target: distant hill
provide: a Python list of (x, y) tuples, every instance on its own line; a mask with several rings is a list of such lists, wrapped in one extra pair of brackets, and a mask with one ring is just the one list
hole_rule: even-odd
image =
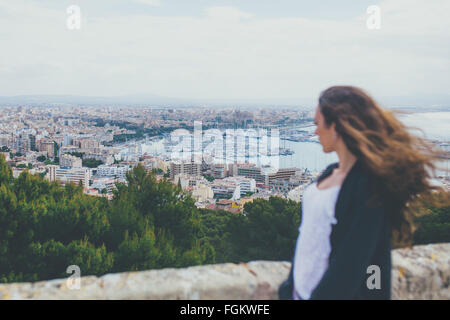
[(132, 95), (112, 97), (92, 96), (62, 95), (21, 95), (19, 96), (6, 96), (0, 97), (0, 104), (3, 105), (109, 105), (113, 106), (128, 105), (165, 105), (178, 104), (182, 103), (182, 100), (150, 95)]
[(117, 106), (127, 106), (138, 105), (147, 106), (152, 105), (174, 107), (188, 107), (192, 106), (211, 107), (298, 107), (302, 105), (308, 105), (305, 99), (296, 100), (294, 99), (186, 99), (166, 97), (156, 95), (142, 94), (137, 94), (133, 95), (126, 95), (113, 97), (91, 96), (63, 95), (30, 95), (8, 96), (0, 96), (0, 105), (10, 106), (23, 105), (33, 105), (37, 106), (52, 105), (94, 105)]
[[(226, 99), (190, 99), (174, 98), (148, 94), (134, 94), (132, 95), (112, 96), (108, 97), (102, 96), (56, 95), (29, 95), (7, 96), (0, 96), (0, 106), (4, 106), (31, 105), (35, 106), (62, 105), (74, 105), (81, 106), (85, 105), (112, 106), (142, 106), (191, 107), (195, 106), (204, 107), (277, 107), (315, 109), (317, 102), (315, 99), (299, 98), (266, 99), (262, 98), (248, 99), (236, 99), (232, 98)], [(429, 95), (416, 97), (408, 96), (383, 97), (377, 100), (385, 107), (413, 111), (450, 111), (450, 94), (448, 95)]]

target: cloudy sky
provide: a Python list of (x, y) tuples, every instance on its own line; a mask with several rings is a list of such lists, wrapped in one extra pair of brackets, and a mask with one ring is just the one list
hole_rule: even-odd
[[(314, 102), (321, 91), (330, 85), (349, 84), (363, 87), (376, 97), (417, 97), (448, 96), (450, 84), (450, 0), (339, 0), (304, 1), (300, 0), (72, 0), (0, 0), (0, 96), (47, 94), (65, 94), (99, 96), (111, 96), (135, 94), (149, 94), (176, 98), (197, 99), (264, 99)], [(381, 29), (368, 29), (366, 22), (370, 15), (366, 11), (370, 5), (377, 5), (381, 10)], [(81, 10), (81, 29), (69, 31), (67, 7), (77, 5)]]

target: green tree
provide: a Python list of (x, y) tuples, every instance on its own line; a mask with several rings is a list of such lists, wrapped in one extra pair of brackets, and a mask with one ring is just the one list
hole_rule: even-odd
[(55, 141), (53, 141), (54, 145), (54, 152), (55, 158), (58, 157), (59, 146), (57, 142)]
[(419, 245), (419, 244), (442, 243), (446, 243), (450, 242), (450, 206), (439, 208), (429, 208), (429, 214), (420, 217), (416, 219), (416, 223), (418, 227), (414, 234), (414, 244)]
[[(84, 194), (82, 184), (67, 183), (63, 188), (56, 182), (48, 182), (40, 175), (32, 175), (25, 169), (17, 178), (13, 178), (12, 172), (3, 155), (0, 155), (0, 282), (33, 281), (67, 277), (66, 270), (69, 265), (79, 265), (83, 275), (101, 275), (105, 273), (198, 265), (207, 263), (242, 262), (253, 260), (288, 260), (292, 258), (301, 218), (301, 204), (272, 196), (269, 200), (257, 199), (244, 205), (244, 214), (234, 214), (224, 211), (197, 209), (194, 200), (178, 186), (172, 184), (166, 180), (156, 181), (155, 172), (148, 172), (141, 164), (127, 172), (127, 183), (117, 183), (111, 201), (104, 197), (94, 197)], [(422, 209), (427, 213), (417, 220), (419, 227), (414, 236), (416, 244), (450, 242), (450, 206), (438, 208), (429, 206)]]
[(92, 158), (82, 159), (82, 165), (86, 167), (93, 168), (99, 167), (98, 166), (103, 164), (104, 163), (100, 160), (97, 160)]
[(235, 216), (231, 219), (229, 228), (231, 235), (230, 240), (234, 248), (234, 261), (267, 260), (291, 260), (298, 233), (298, 228), (301, 218), (301, 205), (291, 200), (287, 200), (277, 197), (270, 197), (268, 201), (261, 199), (256, 199), (252, 202), (245, 204), (244, 210), (247, 214), (246, 216), (240, 215)]
[(210, 182), (214, 181), (216, 179), (210, 175), (204, 175), (204, 178)]

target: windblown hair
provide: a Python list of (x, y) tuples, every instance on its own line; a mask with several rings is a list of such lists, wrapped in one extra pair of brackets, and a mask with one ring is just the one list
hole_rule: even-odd
[(447, 170), (437, 166), (436, 162), (443, 159), (446, 153), (429, 142), (424, 138), (411, 134), (408, 130), (413, 129), (407, 127), (397, 119), (393, 112), (382, 108), (366, 93), (362, 89), (350, 86), (333, 86), (322, 92), (319, 99), (319, 108), (324, 117), (327, 128), (334, 122), (336, 132), (340, 135), (349, 151), (359, 159), (372, 178), (372, 193), (371, 204), (383, 204), (389, 211), (392, 226), (394, 246), (411, 245), (415, 229), (414, 220), (426, 203), (438, 207), (450, 205), (449, 194), (441, 187), (432, 184), (430, 179), (436, 177), (436, 170)]

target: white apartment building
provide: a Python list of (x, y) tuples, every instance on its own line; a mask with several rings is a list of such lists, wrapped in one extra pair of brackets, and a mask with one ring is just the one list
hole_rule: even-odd
[(110, 195), (115, 187), (115, 180), (114, 178), (106, 177), (101, 177), (103, 178), (98, 178), (94, 179), (92, 184), (91, 187), (92, 188), (98, 189), (100, 192), (105, 189), (106, 189), (107, 193)]
[(0, 136), (0, 147), (3, 146), (8, 146), (8, 148), (11, 144), (11, 139), (10, 135), (3, 134), (1, 135)]
[(81, 168), (82, 166), (82, 159), (78, 157), (67, 154), (63, 154), (60, 159), (60, 166), (62, 167)]
[(255, 192), (256, 190), (256, 183), (255, 179), (251, 178), (242, 177), (238, 176), (239, 177), (228, 177), (222, 180), (240, 187), (240, 191), (241, 195), (243, 195), (249, 192)]
[(253, 178), (237, 177), (228, 177), (220, 180), (215, 180), (211, 185), (212, 188), (216, 197), (225, 197), (233, 195), (237, 187), (239, 187), (241, 196), (249, 192), (256, 192), (256, 182)]
[(126, 179), (126, 172), (127, 172), (132, 169), (128, 166), (117, 166), (101, 165), (97, 167), (97, 176), (102, 177), (110, 177), (112, 176), (121, 179)]
[(249, 192), (253, 192), (253, 194), (256, 190), (256, 183), (255, 179), (242, 177), (232, 177), (232, 179), (235, 179), (240, 187), (241, 196)]
[(215, 181), (211, 186), (212, 189), (214, 193), (214, 196), (217, 198), (231, 197), (236, 189), (236, 185), (228, 183), (219, 183)]
[(214, 178), (219, 179), (225, 178), (227, 173), (225, 164), (215, 164), (211, 165), (211, 173)]
[(67, 146), (72, 144), (73, 142), (73, 138), (68, 134), (64, 134), (64, 137), (63, 146)]
[(199, 184), (193, 187), (193, 190), (191, 194), (194, 199), (196, 199), (196, 201), (200, 203), (204, 203), (212, 200), (214, 196), (214, 193), (211, 187), (205, 184), (201, 183), (199, 183)]
[(63, 185), (67, 183), (72, 182), (77, 185), (81, 181), (84, 187), (85, 188), (89, 187), (90, 171), (88, 168), (63, 168), (59, 166), (52, 165), (47, 166), (48, 170), (48, 176), (50, 181), (60, 181)]
[(78, 152), (78, 154), (81, 150), (80, 151), (79, 147), (71, 145), (65, 145), (67, 146), (62, 146), (60, 149), (60, 155), (69, 153)]

